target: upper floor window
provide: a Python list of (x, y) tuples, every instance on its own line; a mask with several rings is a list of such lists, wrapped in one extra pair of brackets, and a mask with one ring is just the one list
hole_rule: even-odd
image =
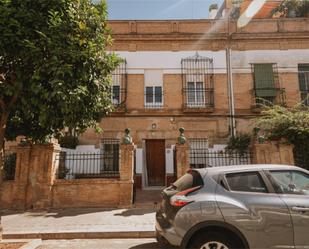
[(309, 105), (309, 96), (308, 98), (309, 90), (309, 64), (300, 64), (299, 63), (298, 68), (299, 85), (301, 97), (301, 101), (306, 105)]
[(126, 93), (127, 77), (126, 62), (127, 61), (123, 60), (114, 71), (112, 74), (112, 81), (111, 94), (111, 98), (112, 102), (115, 107), (124, 107), (126, 99)]
[(279, 79), (278, 75), (277, 64), (271, 63), (265, 63), (261, 64), (252, 64), (252, 68), (254, 84), (253, 97), (254, 95), (254, 105), (258, 106), (267, 105), (280, 104), (284, 104), (285, 100), (284, 89), (280, 88)]
[(202, 57), (198, 53), (194, 56), (182, 59), (181, 65), (182, 63), (183, 86), (183, 100), (185, 108), (200, 108), (211, 107), (214, 105), (213, 88), (213, 60), (206, 57)]
[(144, 102), (145, 108), (159, 108), (163, 107), (163, 74), (162, 70), (145, 70), (145, 93)]

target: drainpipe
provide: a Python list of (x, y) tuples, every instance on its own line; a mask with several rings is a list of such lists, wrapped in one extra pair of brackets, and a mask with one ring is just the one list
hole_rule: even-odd
[(232, 52), (230, 47), (229, 47), (227, 48), (226, 49), (226, 53), (227, 73), (227, 79), (228, 89), (229, 109), (229, 119), (230, 135), (231, 137), (235, 137), (236, 135), (236, 130), (235, 111), (234, 92), (233, 82), (233, 78), (231, 58), (231, 54)]

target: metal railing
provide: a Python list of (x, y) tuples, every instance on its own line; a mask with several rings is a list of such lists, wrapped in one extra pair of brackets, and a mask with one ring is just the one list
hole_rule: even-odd
[(118, 109), (125, 108), (126, 100), (126, 90), (125, 88), (121, 88), (117, 89), (114, 88), (111, 93), (111, 99), (112, 103), (116, 110)]
[(185, 103), (184, 104), (184, 108), (201, 108), (214, 107), (214, 89), (212, 88), (184, 88), (183, 91)]
[(8, 152), (10, 153), (5, 153), (4, 157), (3, 161), (4, 159), (3, 178), (5, 180), (15, 180), (16, 164), (16, 160), (17, 158), (16, 153), (12, 153)]
[(70, 179), (93, 178), (115, 178), (119, 177), (119, 150), (118, 153), (73, 153), (61, 152), (56, 155), (55, 162), (58, 166), (57, 175), (58, 179)]
[[(283, 88), (260, 88), (256, 89), (252, 89), (252, 107), (255, 108), (260, 108), (264, 106), (268, 106), (279, 105), (285, 106), (286, 104), (286, 96), (285, 89)], [(270, 96), (266, 96), (268, 92)]]
[(207, 150), (197, 149), (191, 149), (190, 152), (190, 167), (193, 168), (200, 168), (211, 167), (224, 166), (239, 165), (243, 165), (250, 164), (251, 162), (251, 154), (248, 152), (240, 154), (241, 153), (231, 152), (227, 152), (223, 151), (217, 152), (211, 152)]

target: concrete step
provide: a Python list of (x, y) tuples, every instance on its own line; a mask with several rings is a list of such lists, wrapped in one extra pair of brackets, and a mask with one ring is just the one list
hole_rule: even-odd
[(155, 238), (155, 230), (151, 231), (128, 231), (96, 232), (63, 232), (43, 233), (45, 232), (39, 233), (3, 233), (3, 239), (7, 240), (28, 239), (54, 240), (78, 239), (116, 239), (139, 238)]

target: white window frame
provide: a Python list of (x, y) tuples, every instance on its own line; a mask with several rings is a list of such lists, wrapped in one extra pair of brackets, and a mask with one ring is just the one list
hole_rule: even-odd
[[(206, 106), (205, 89), (205, 83), (202, 81), (187, 81), (187, 106), (190, 107), (204, 107)], [(189, 87), (189, 84), (193, 84), (194, 86), (192, 89), (192, 91)], [(200, 84), (202, 85), (202, 88), (198, 88), (197, 85)], [(193, 91), (193, 95), (194, 101), (191, 101), (192, 93)], [(201, 99), (199, 100), (197, 99), (201, 97)]]
[[(162, 108), (163, 106), (163, 86), (159, 86), (160, 85), (156, 86), (145, 86), (145, 92), (144, 103), (145, 107), (150, 108)], [(157, 87), (160, 87), (161, 89), (161, 102), (156, 102), (155, 88)], [(152, 88), (152, 102), (147, 102), (147, 88)]]

